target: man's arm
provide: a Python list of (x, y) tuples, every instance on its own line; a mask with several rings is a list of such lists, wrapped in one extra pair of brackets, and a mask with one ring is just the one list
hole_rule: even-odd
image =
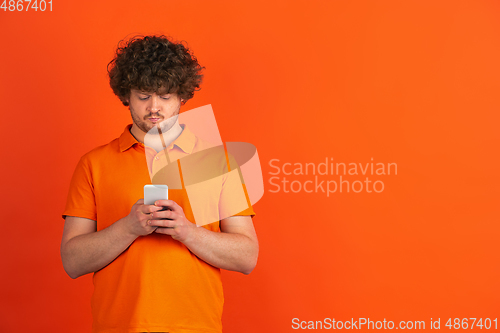
[[(194, 224), (186, 219), (181, 207), (171, 200), (158, 200), (155, 204), (168, 207), (172, 210), (166, 211), (156, 212), (152, 214), (151, 226), (160, 227), (155, 232), (171, 235), (175, 239), (183, 243), (193, 253), (201, 259), (213, 266), (228, 270), (237, 271), (248, 275), (254, 268), (257, 262), (259, 247), (257, 238), (251, 217), (249, 216), (233, 216), (221, 220), (221, 232), (213, 232), (202, 227), (198, 227)], [(160, 220), (166, 218), (171, 220)]]
[(252, 220), (250, 216), (234, 216), (221, 220), (221, 232), (213, 232), (201, 227), (196, 227), (195, 232), (183, 242), (191, 251), (201, 259), (214, 266), (224, 269), (240, 272), (246, 274), (250, 274), (256, 265), (257, 261), (259, 248), (257, 239)]
[(123, 252), (138, 236), (152, 233), (156, 228), (147, 225), (147, 221), (150, 216), (149, 214), (162, 208), (149, 205), (144, 205), (142, 199), (134, 204), (129, 215), (119, 220), (103, 230), (97, 231), (96, 221), (84, 218), (71, 216), (66, 216), (60, 251), (64, 269), (71, 278), (76, 278), (80, 276), (100, 270), (111, 262)]

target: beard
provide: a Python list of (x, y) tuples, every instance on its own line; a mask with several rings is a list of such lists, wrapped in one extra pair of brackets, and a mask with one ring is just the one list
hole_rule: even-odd
[[(159, 135), (160, 133), (164, 133), (171, 129), (172, 127), (177, 121), (179, 114), (179, 109), (171, 116), (166, 119), (162, 114), (158, 113), (151, 113), (147, 115), (142, 119), (130, 108), (129, 108), (131, 115), (133, 121), (136, 126), (145, 133), (153, 135)], [(147, 119), (152, 117), (160, 119), (156, 124)]]

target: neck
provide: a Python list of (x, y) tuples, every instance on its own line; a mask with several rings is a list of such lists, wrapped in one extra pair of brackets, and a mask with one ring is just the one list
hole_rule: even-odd
[(140, 129), (134, 124), (130, 130), (131, 134), (136, 138), (136, 140), (154, 149), (158, 152), (165, 149), (173, 142), (179, 137), (183, 130), (177, 120), (171, 128), (167, 131), (160, 134), (148, 134), (144, 132)]

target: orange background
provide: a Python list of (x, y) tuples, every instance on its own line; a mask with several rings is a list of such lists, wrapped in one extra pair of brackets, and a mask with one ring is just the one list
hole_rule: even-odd
[[(309, 320), (367, 318), (374, 320), (426, 320), (441, 318), (441, 330), (447, 318), (498, 318), (500, 313), (499, 178), (500, 3), (496, 1), (206, 1), (53, 1), (53, 12), (0, 12), (1, 49), (0, 56), (0, 84), (2, 152), (2, 201), (0, 332), (90, 332), (90, 298), (93, 286), (90, 275), (71, 281), (62, 268), (59, 252), (63, 223), (61, 217), (71, 176), (79, 158), (86, 152), (119, 136), (131, 117), (110, 90), (105, 69), (119, 40), (134, 34), (164, 33), (187, 42), (206, 69), (202, 89), (184, 106), (185, 110), (212, 103), (223, 141), (251, 142), (258, 148), (265, 184), (265, 195), (254, 207), (257, 213), (254, 221), (262, 247), (257, 268), (248, 276), (230, 272), (223, 273), (226, 300), (223, 321), (225, 332), (292, 332), (292, 319)], [(385, 182), (383, 193), (337, 193), (328, 197), (321, 193), (269, 193), (270, 159), (279, 159), (281, 163), (322, 163), (326, 157), (345, 163), (398, 163), (398, 176), (372, 177)], [(290, 180), (306, 180), (307, 176), (290, 176)]]

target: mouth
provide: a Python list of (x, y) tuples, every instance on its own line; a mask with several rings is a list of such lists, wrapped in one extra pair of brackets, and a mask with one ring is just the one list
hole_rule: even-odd
[(153, 123), (157, 123), (162, 119), (160, 118), (152, 117), (147, 119)]

